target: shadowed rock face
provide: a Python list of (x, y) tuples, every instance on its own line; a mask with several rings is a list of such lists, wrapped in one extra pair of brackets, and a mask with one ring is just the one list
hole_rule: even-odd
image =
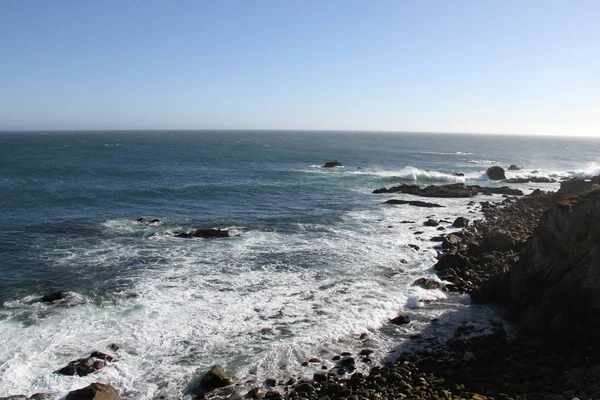
[(83, 388), (69, 392), (67, 395), (65, 400), (121, 400), (121, 398), (117, 391), (112, 386), (97, 382), (89, 385)]
[(190, 232), (175, 232), (175, 236), (182, 238), (222, 238), (229, 237), (230, 235), (228, 230), (220, 229), (208, 228), (210, 229), (198, 229), (194, 231)]
[(510, 298), (513, 308), (520, 317), (521, 326), (524, 330), (553, 339), (564, 339), (575, 338), (579, 341), (588, 341), (600, 339), (600, 186), (591, 186), (588, 190), (577, 196), (560, 200), (545, 213), (528, 244), (527, 255), (521, 264), (510, 270)]
[(334, 161), (330, 161), (326, 162), (323, 166), (325, 168), (329, 168), (341, 166), (343, 165), (338, 161), (336, 160)]

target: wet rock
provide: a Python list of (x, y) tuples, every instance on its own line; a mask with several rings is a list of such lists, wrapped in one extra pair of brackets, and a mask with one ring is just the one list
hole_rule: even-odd
[(486, 174), (490, 180), (499, 180), (506, 179), (505, 172), (503, 168), (498, 166), (493, 166), (489, 168), (488, 168), (486, 172)]
[(72, 297), (72, 293), (71, 292), (63, 291), (59, 291), (47, 294), (42, 297), (41, 302), (50, 303), (70, 298)]
[(229, 231), (224, 229), (218, 229), (211, 228), (207, 229), (198, 229), (194, 231), (190, 232), (175, 232), (174, 235), (181, 238), (225, 238), (230, 236)]
[(81, 376), (85, 376), (95, 372), (103, 368), (106, 364), (106, 362), (112, 362), (117, 361), (117, 359), (107, 354), (96, 351), (86, 358), (82, 358), (72, 361), (66, 366), (54, 372), (61, 375), (75, 376), (73, 375)]
[(323, 166), (323, 168), (329, 168), (342, 166), (342, 165), (339, 161), (335, 160), (336, 161), (330, 161), (326, 162)]
[(435, 203), (431, 203), (420, 201), (410, 201), (394, 199), (389, 200), (384, 203), (386, 204), (401, 205), (408, 205), (427, 208), (440, 208), (445, 206), (443, 206)]
[(399, 315), (391, 320), (390, 319), (390, 323), (397, 325), (403, 325), (407, 324), (411, 322), (411, 320), (410, 316), (406, 315)]
[(448, 253), (450, 254), (445, 254), (440, 257), (438, 261), (434, 266), (434, 269), (440, 271), (446, 271), (450, 269), (462, 269), (468, 266), (469, 264), (468, 260), (464, 256), (460, 254), (452, 254)]
[(228, 386), (232, 384), (234, 380), (222, 367), (218, 365), (214, 365), (200, 380), (201, 387), (206, 391), (210, 391), (211, 390)]
[(413, 244), (409, 244), (408, 246), (417, 251), (421, 249), (420, 248), (418, 245)]
[(517, 171), (522, 169), (516, 165), (512, 164), (511, 164), (508, 169), (510, 171)]
[(433, 219), (427, 219), (423, 224), (424, 226), (428, 226), (432, 227), (440, 225), (439, 224), (439, 222)]
[(121, 400), (120, 396), (116, 389), (109, 385), (102, 383), (97, 382), (89, 385), (83, 388), (69, 392), (64, 400)]
[(460, 228), (464, 228), (468, 226), (469, 224), (469, 219), (462, 217), (457, 217), (452, 224), (452, 226)]
[(435, 289), (439, 289), (441, 287), (441, 283), (427, 278), (419, 278), (413, 282), (411, 286), (416, 286), (429, 290)]
[(149, 219), (142, 217), (141, 217), (137, 219), (137, 222), (147, 225), (158, 225), (163, 223), (163, 221), (159, 219), (155, 218), (153, 219)]
[(446, 249), (450, 249), (457, 248), (462, 242), (462, 238), (454, 234), (450, 234), (444, 237), (443, 236), (442, 244), (442, 248)]

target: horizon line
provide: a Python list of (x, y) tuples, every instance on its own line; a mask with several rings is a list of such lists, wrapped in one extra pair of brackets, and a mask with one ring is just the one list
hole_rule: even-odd
[(328, 133), (371, 133), (394, 134), (444, 134), (457, 135), (522, 136), (551, 137), (578, 138), (597, 138), (599, 135), (546, 133), (539, 134), (535, 133), (481, 132), (430, 131), (410, 131), (378, 130), (362, 130), (340, 129), (283, 129), (271, 128), (267, 129), (247, 128), (111, 128), (107, 129), (0, 129), (0, 133), (72, 133), (113, 132), (185, 132), (202, 131), (225, 132), (296, 132), (315, 133), (319, 132)]

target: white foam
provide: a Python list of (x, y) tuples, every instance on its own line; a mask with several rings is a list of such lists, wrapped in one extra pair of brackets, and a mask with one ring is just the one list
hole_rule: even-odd
[[(95, 381), (102, 381), (113, 385), (125, 396), (147, 399), (163, 394), (174, 397), (199, 373), (215, 363), (222, 364), (242, 381), (251, 376), (259, 382), (266, 378), (311, 373), (299, 364), (312, 356), (328, 359), (334, 353), (357, 350), (365, 346), (360, 334), (368, 333), (369, 347), (378, 348), (374, 358), (379, 359), (407, 333), (424, 326), (427, 320), (441, 311), (426, 309), (426, 300), (450, 301), (442, 291), (429, 291), (410, 286), (416, 278), (431, 275), (436, 253), (428, 239), (441, 232), (421, 224), (428, 218), (452, 220), (457, 216), (480, 215), (464, 213), (465, 199), (435, 199), (446, 208), (426, 208), (382, 205), (378, 196), (370, 208), (346, 213), (338, 225), (303, 224), (290, 233), (251, 230), (243, 227), (228, 227), (242, 232), (242, 236), (223, 240), (185, 240), (168, 235), (166, 227), (151, 227), (124, 220), (109, 220), (102, 225), (111, 232), (159, 230), (151, 239), (138, 234), (133, 245), (131, 235), (110, 235), (92, 245), (53, 250), (46, 256), (59, 267), (63, 265), (128, 265), (143, 259), (149, 261), (141, 268), (124, 271), (132, 284), (109, 296), (72, 307), (62, 308), (35, 302), (40, 295), (5, 305), (6, 319), (0, 321), (0, 329), (5, 345), (0, 348), (0, 395), (57, 392), (61, 394)], [(88, 377), (78, 378), (59, 376), (51, 373), (74, 359), (89, 355), (94, 350), (106, 351), (111, 343), (120, 344), (119, 361)], [(416, 306), (423, 320), (391, 331), (391, 337), (377, 331), (400, 312)], [(417, 251), (408, 247), (409, 242), (422, 247)], [(400, 223), (407, 218), (416, 222), (407, 224)], [(422, 235), (414, 235), (415, 230), (424, 231)]]

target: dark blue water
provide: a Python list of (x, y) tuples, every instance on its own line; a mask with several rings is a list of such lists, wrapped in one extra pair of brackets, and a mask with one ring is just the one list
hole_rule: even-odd
[[(51, 389), (63, 391), (82, 384), (52, 376), (53, 365), (45, 365), (32, 353), (44, 349), (65, 362), (110, 341), (124, 341), (134, 349), (121, 357), (125, 370), (113, 369), (102, 378), (143, 398), (151, 398), (169, 381), (178, 392), (198, 368), (216, 359), (243, 375), (253, 368), (264, 374), (273, 373), (267, 362), (292, 363), (304, 350), (321, 346), (325, 352), (331, 340), (348, 340), (364, 330), (377, 331), (388, 318), (402, 308), (413, 307), (425, 294), (409, 288), (413, 278), (429, 273), (435, 251), (429, 248), (417, 254), (406, 246), (415, 239), (412, 231), (433, 211), (381, 207), (382, 198), (371, 194), (371, 190), (404, 182), (430, 184), (457, 182), (501, 185), (484, 179), (488, 166), (517, 164), (524, 169), (508, 176), (544, 176), (558, 179), (570, 176), (590, 176), (600, 171), (599, 140), (502, 136), (310, 132), (187, 131), (183, 132), (98, 132), (0, 133), (0, 247), (2, 255), (0, 270), (0, 336), (20, 344), (0, 351), (0, 395)], [(173, 232), (210, 227), (230, 229), (240, 236), (221, 241), (175, 239)], [(68, 290), (78, 295), (75, 306), (59, 310), (36, 302), (43, 294), (57, 290)], [(462, 202), (444, 199), (446, 207), (438, 217), (445, 218), (466, 212)], [(171, 355), (205, 343), (191, 365)], [(141, 365), (143, 360), (170, 364), (154, 376), (153, 368)], [(159, 218), (164, 222), (153, 227), (136, 222), (138, 217)], [(553, 189), (557, 184), (515, 185), (525, 191), (535, 188)], [(343, 168), (325, 169), (320, 166), (336, 158), (344, 164)], [(100, 333), (91, 334), (87, 326), (90, 318), (98, 323)], [(230, 312), (247, 317), (245, 324), (229, 318)], [(38, 377), (35, 384), (21, 377), (23, 372)], [(135, 334), (134, 325), (148, 331), (147, 337)], [(415, 225), (396, 225), (402, 219), (415, 219)], [(60, 327), (68, 322), (73, 327), (69, 336)], [(165, 351), (155, 349), (160, 337), (169, 337), (161, 345)], [(216, 307), (216, 297), (232, 306)], [(409, 262), (400, 268), (397, 257)], [(247, 352), (235, 350), (243, 344)]]

